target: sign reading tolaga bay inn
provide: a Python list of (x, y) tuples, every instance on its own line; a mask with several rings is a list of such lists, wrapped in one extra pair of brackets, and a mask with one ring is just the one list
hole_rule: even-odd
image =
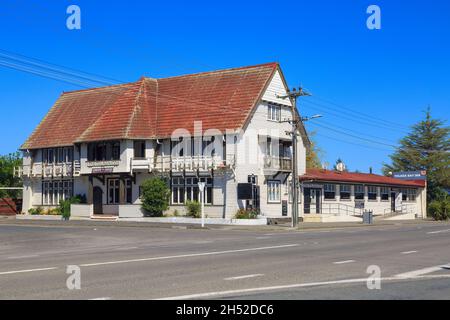
[[(285, 96), (288, 88), (282, 72), (277, 62), (260, 65), (159, 79), (144, 78), (132, 83), (63, 93), (21, 148), (23, 152), (23, 166), (20, 171), (24, 182), (23, 211), (40, 206), (50, 208), (57, 206), (60, 200), (76, 195), (86, 195), (87, 204), (77, 205), (72, 216), (91, 216), (95, 214), (117, 215), (121, 217), (142, 217), (140, 193), (142, 183), (152, 175), (166, 177), (171, 189), (170, 211), (184, 212), (186, 200), (200, 200), (198, 181), (206, 183), (204, 195), (205, 211), (208, 217), (233, 218), (239, 208), (252, 207), (258, 209), (261, 217), (291, 217), (292, 156), (291, 126), (286, 120), (294, 118), (291, 100), (279, 97)], [(326, 175), (327, 171), (311, 172), (305, 168), (306, 151), (310, 143), (304, 127), (300, 125), (298, 135), (298, 173), (303, 184), (299, 190), (300, 216), (306, 219), (349, 219), (360, 214), (363, 208), (372, 208), (375, 214), (386, 214), (399, 211), (424, 216), (424, 199), (425, 181), (409, 181), (366, 174), (363, 179), (344, 177), (341, 181)], [(241, 198), (237, 189), (244, 184), (251, 184), (251, 197)]]

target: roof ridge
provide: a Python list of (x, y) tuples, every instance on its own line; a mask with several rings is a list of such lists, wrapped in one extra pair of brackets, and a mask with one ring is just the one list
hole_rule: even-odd
[(206, 75), (210, 74), (221, 73), (237, 71), (241, 70), (257, 68), (268, 66), (276, 67), (280, 64), (277, 62), (267, 62), (269, 63), (265, 63), (254, 65), (239, 67), (235, 67), (223, 69), (214, 70), (201, 72), (186, 74), (180, 75), (161, 78), (156, 79), (159, 80), (157, 81), (162, 80), (178, 78), (185, 77), (189, 77)]
[(128, 121), (125, 132), (125, 137), (129, 137), (128, 136), (131, 126), (136, 114), (136, 108), (139, 107), (139, 99), (142, 94), (145, 82), (145, 77), (143, 77), (136, 83), (140, 82), (139, 90), (138, 91), (135, 97), (134, 101), (133, 110), (128, 120)]

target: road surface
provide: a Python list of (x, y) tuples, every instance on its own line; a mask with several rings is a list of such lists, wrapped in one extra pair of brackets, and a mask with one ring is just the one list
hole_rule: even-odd
[[(0, 226), (0, 299), (376, 299), (450, 299), (450, 224), (442, 223), (412, 224), (294, 231), (283, 229), (277, 231), (260, 228), (253, 230), (215, 230), (104, 226), (20, 225), (3, 222)], [(79, 267), (81, 289), (69, 290), (67, 286), (67, 266)], [(371, 275), (372, 289), (368, 289), (367, 280)]]

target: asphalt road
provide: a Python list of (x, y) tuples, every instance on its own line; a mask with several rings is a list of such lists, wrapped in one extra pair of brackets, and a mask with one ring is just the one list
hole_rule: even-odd
[[(444, 299), (450, 299), (450, 224), (414, 224), (297, 231), (282, 229), (277, 231), (260, 228), (256, 230), (190, 230), (162, 228), (98, 226), (26, 226), (0, 223), (0, 299), (155, 299), (172, 298), (195, 299)], [(79, 266), (81, 289), (69, 290), (67, 286), (67, 266)], [(380, 274), (367, 272), (370, 265), (372, 272), (379, 270)]]

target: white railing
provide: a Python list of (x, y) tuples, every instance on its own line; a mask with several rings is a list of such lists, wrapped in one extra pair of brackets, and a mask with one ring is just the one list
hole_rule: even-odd
[(337, 216), (343, 216), (341, 215), (350, 216), (362, 216), (363, 214), (363, 209), (361, 208), (357, 208), (353, 206), (345, 204), (337, 203), (322, 203), (322, 213), (325, 214), (331, 214)]
[(394, 211), (393, 212), (392, 208), (386, 208), (383, 215), (406, 214), (411, 213), (416, 213), (416, 208), (412, 206), (416, 206), (415, 205), (409, 204), (402, 204), (396, 206)]
[(80, 167), (79, 162), (75, 162), (75, 168), (79, 168), (74, 171), (74, 166), (70, 161), (69, 163), (51, 164), (35, 163), (32, 165), (23, 165), (22, 167), (18, 167), (14, 168), (14, 175), (20, 177), (62, 177), (71, 176), (76, 173), (76, 170), (78, 170), (78, 176)]
[(143, 170), (164, 172), (169, 171), (196, 171), (198, 170), (203, 171), (231, 168), (235, 166), (235, 156), (230, 154), (224, 159), (218, 156), (186, 156), (173, 158), (170, 156), (157, 156), (154, 158), (137, 158), (131, 159), (131, 170)]

